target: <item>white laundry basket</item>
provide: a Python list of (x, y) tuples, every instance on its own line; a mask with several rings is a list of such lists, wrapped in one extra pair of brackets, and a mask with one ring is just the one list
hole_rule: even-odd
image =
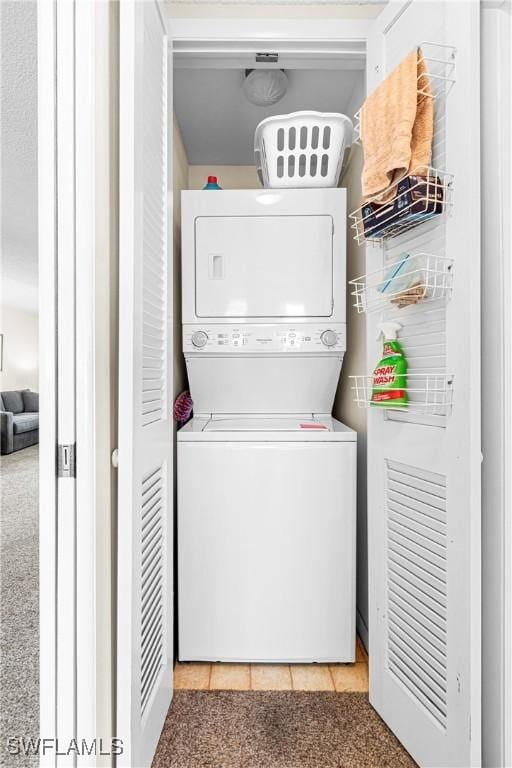
[(345, 151), (352, 144), (353, 128), (351, 120), (345, 115), (338, 113), (324, 113), (312, 111), (301, 111), (284, 115), (268, 117), (258, 125), (255, 132), (254, 147), (258, 174), (263, 185), (270, 188), (333, 187), (337, 186)]

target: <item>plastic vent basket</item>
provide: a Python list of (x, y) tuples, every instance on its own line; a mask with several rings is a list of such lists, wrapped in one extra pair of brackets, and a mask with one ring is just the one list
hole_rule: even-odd
[(255, 132), (254, 148), (258, 173), (263, 186), (269, 188), (336, 187), (339, 177), (345, 152), (352, 144), (353, 128), (351, 120), (343, 114), (302, 111), (285, 115), (269, 117), (258, 125)]

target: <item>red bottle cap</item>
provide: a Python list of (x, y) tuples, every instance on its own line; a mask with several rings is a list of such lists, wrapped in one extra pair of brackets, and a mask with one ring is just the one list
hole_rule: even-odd
[(215, 176), (208, 176), (208, 183), (212, 183), (216, 184), (217, 182), (217, 177)]

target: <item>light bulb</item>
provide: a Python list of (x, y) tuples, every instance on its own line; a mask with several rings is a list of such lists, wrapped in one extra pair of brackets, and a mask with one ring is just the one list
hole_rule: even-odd
[(244, 91), (247, 98), (252, 104), (259, 106), (269, 106), (275, 104), (285, 95), (288, 85), (288, 77), (281, 69), (254, 69), (247, 75), (243, 84)]

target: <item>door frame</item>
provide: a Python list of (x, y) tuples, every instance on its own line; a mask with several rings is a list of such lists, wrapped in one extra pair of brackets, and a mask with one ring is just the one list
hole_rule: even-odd
[[(56, 27), (52, 4), (38, 1), (37, 54), (38, 58), (38, 203), (39, 339), (39, 362), (40, 421), (39, 436), (40, 451), (39, 466), (39, 561), (40, 615), (40, 738), (56, 734), (56, 650), (57, 646), (56, 625), (56, 570), (57, 493), (55, 471), (56, 421), (57, 414), (56, 349), (56, 235), (55, 227), (56, 185), (55, 171), (56, 153), (55, 77)], [(40, 766), (55, 765), (54, 754), (40, 755)]]
[[(66, 477), (58, 477), (58, 443), (70, 445), (72, 451), (75, 444), (75, 188), (73, 171), (74, 161), (74, 70), (72, 65), (74, 42), (74, 8), (70, 3), (64, 7), (38, 1), (38, 222), (39, 233), (40, 392), (41, 396), (39, 506), (40, 531), (40, 735), (42, 742), (39, 753), (40, 765), (57, 765), (57, 738), (68, 743), (74, 732), (76, 717), (76, 575), (75, 562), (76, 542), (76, 485), (72, 470)], [(70, 764), (65, 755), (61, 764)]]
[[(116, 172), (110, 147), (110, 90), (113, 75), (111, 57), (115, 44), (115, 4), (38, 0), (38, 151), (40, 387), (41, 406), (39, 487), (40, 509), (40, 734), (39, 760), (41, 766), (73, 765), (74, 755), (62, 755), (68, 748), (70, 738), (98, 741), (92, 756), (76, 754), (77, 763), (106, 765), (99, 746), (108, 753), (113, 735), (112, 699), (111, 544), (111, 487), (109, 401), (104, 390), (112, 375), (109, 342), (104, 331), (111, 311), (109, 266), (115, 242), (110, 185)], [(76, 477), (57, 478), (57, 440), (77, 445)]]
[[(261, 44), (272, 43), (272, 50), (287, 58), (287, 65), (296, 68), (346, 68), (364, 70), (366, 57), (366, 41), (374, 19), (355, 20), (351, 19), (262, 19), (167, 18), (170, 44), (173, 48), (175, 68), (180, 68), (180, 54), (187, 54), (189, 61), (187, 67), (241, 68), (243, 59), (261, 51)], [(251, 67), (260, 66), (251, 61)]]
[[(510, 475), (510, 464), (512, 452), (512, 399), (511, 376), (512, 352), (511, 315), (507, 290), (512, 284), (512, 272), (510, 268), (510, 251), (512, 240), (512, 225), (507, 214), (511, 203), (510, 185), (506, 183), (512, 171), (512, 158), (508, 138), (512, 121), (512, 105), (503, 58), (512, 40), (512, 14), (510, 5), (500, 0), (481, 0), (482, 73), (482, 111), (488, 118), (482, 125), (482, 248), (484, 253), (492, 253), (496, 264), (493, 278), (487, 270), (482, 270), (482, 305), (488, 307), (482, 322), (482, 370), (486, 371), (491, 363), (497, 367), (491, 382), (483, 377), (482, 424), (482, 506), (493, 513), (482, 516), (483, 553), (492, 552), (492, 557), (483, 557), (482, 568), (483, 653), (482, 662), (488, 673), (482, 680), (483, 697), (487, 702), (483, 712), (483, 764), (512, 765), (512, 725), (512, 698), (512, 526), (509, 513), (512, 505), (512, 487)], [(500, 352), (496, 361), (492, 354), (497, 348)], [(485, 633), (485, 626), (492, 626), (492, 631)]]

